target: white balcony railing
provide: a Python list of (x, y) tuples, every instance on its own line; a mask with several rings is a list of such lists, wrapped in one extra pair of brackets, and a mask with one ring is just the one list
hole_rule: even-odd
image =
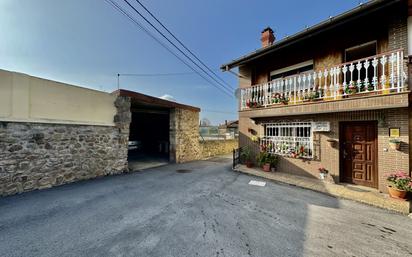
[(346, 98), (352, 95), (364, 95), (385, 93), (398, 93), (407, 90), (405, 85), (406, 75), (404, 71), (403, 50), (398, 50), (346, 63), (327, 69), (311, 72), (302, 73), (297, 75), (276, 79), (267, 83), (253, 86), (249, 88), (245, 88), (241, 90), (241, 110), (252, 108), (265, 107), (284, 104), (297, 104), (310, 101), (329, 100), (338, 100)]

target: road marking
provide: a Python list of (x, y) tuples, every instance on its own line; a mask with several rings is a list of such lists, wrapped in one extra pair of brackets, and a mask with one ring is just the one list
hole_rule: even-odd
[(264, 187), (266, 184), (266, 182), (260, 181), (251, 180), (248, 184), (251, 185), (259, 186)]

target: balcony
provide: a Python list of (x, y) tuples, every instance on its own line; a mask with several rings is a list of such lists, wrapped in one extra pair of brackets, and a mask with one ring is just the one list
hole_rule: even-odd
[[(342, 110), (348, 111), (352, 110), (392, 108), (399, 107), (407, 107), (409, 102), (408, 97), (407, 77), (403, 60), (403, 50), (397, 50), (338, 65), (327, 69), (303, 73), (270, 81), (270, 82), (241, 89), (240, 111), (256, 111), (254, 116), (259, 117), (262, 109), (271, 109), (264, 113), (286, 115), (327, 112)], [(378, 101), (376, 97), (381, 97)]]

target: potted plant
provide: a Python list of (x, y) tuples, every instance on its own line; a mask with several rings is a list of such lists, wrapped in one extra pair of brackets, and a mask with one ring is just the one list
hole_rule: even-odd
[(256, 158), (257, 160), (258, 165), (266, 172), (269, 172), (270, 170), (270, 153), (269, 153), (265, 151), (261, 151)]
[(309, 100), (312, 101), (316, 101), (320, 100), (320, 95), (318, 91), (314, 91), (316, 92), (311, 92), (309, 96)]
[(321, 165), (318, 169), (319, 171), (319, 175), (321, 180), (323, 180), (327, 177), (328, 171), (322, 166)]
[(350, 85), (346, 87), (345, 91), (347, 95), (352, 95), (357, 93), (358, 89), (358, 87), (356, 85), (352, 84), (350, 84)]
[(289, 101), (290, 100), (286, 97), (281, 97), (280, 102), (285, 105), (287, 105)]
[(391, 197), (398, 199), (405, 199), (406, 197), (407, 191), (412, 191), (412, 186), (411, 179), (406, 173), (402, 171), (398, 171), (398, 172), (393, 173), (388, 176), (387, 179), (390, 183), (387, 188)]
[(398, 150), (400, 149), (400, 145), (401, 143), (399, 139), (390, 139), (389, 141), (389, 145), (391, 149)]
[(279, 163), (279, 156), (275, 154), (270, 154), (270, 155), (267, 161), (269, 162), (271, 171), (276, 171), (278, 163)]
[(245, 146), (241, 151), (241, 159), (243, 163), (245, 163), (248, 168), (249, 168), (253, 167), (252, 156), (252, 154), (250, 146)]
[(275, 93), (273, 94), (272, 95), (272, 104), (279, 104), (280, 102), (280, 95), (279, 93)]
[(375, 90), (374, 85), (372, 84), (368, 84), (367, 89), (370, 93), (371, 92)]

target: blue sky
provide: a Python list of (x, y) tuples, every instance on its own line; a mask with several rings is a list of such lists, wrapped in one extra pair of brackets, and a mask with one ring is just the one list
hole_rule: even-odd
[[(117, 73), (170, 73), (191, 72), (188, 68), (103, 0), (35, 0), (30, 1), (0, 0), (0, 69), (12, 70), (50, 79), (110, 92), (117, 88)], [(264, 27), (271, 26), (275, 31), (278, 39), (299, 31), (307, 25), (311, 25), (359, 5), (359, 0), (290, 0), (286, 1), (212, 0), (141, 0), (169, 29), (218, 74), (235, 88), (237, 84), (236, 76), (218, 71), (220, 65), (256, 49), (260, 47), (260, 32)], [(120, 87), (155, 96), (167, 94), (174, 96), (177, 101), (202, 108), (201, 118), (206, 117), (215, 124), (222, 122), (226, 119), (236, 119), (237, 104), (235, 98), (226, 96), (195, 74), (161, 77), (121, 77)], [(123, 0), (115, 0), (120, 4)]]

